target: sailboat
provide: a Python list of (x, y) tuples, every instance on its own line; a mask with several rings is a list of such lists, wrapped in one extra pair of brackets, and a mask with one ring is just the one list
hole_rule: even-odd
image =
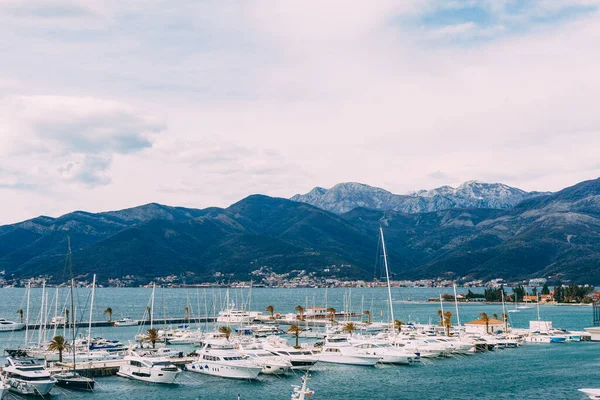
[[(56, 381), (57, 379), (56, 385), (66, 388), (77, 390), (85, 390), (92, 391), (94, 390), (95, 382), (93, 379), (79, 375), (76, 371), (76, 333), (75, 318), (73, 318), (71, 322), (72, 334), (72, 355), (73, 359), (72, 370), (67, 372), (55, 375)], [(70, 301), (71, 315), (75, 316), (74, 299), (73, 290), (74, 292), (74, 282), (72, 266), (72, 255), (70, 243), (70, 236), (68, 239), (68, 255), (70, 275)], [(94, 286), (95, 284), (95, 274), (94, 276)]]
[(520, 309), (533, 309), (533, 306), (529, 305), (528, 300), (529, 299), (525, 299), (525, 304), (523, 305), (518, 306), (515, 308)]
[(513, 309), (508, 310), (508, 313), (515, 313), (520, 311), (518, 306), (517, 305), (517, 295), (518, 294), (514, 293), (514, 302), (515, 308)]

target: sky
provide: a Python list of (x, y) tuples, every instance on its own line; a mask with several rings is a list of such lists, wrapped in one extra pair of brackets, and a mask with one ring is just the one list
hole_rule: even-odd
[(600, 113), (597, 108), (600, 91), (600, 0), (412, 0), (356, 2), (340, 1), (157, 1), (0, 0), (0, 224), (12, 223), (41, 215), (58, 216), (75, 210), (102, 211), (126, 208), (151, 202), (190, 207), (227, 206), (253, 193), (284, 197), (352, 180), (402, 193), (475, 179), (490, 182), (501, 182), (527, 190), (557, 190), (600, 175)]

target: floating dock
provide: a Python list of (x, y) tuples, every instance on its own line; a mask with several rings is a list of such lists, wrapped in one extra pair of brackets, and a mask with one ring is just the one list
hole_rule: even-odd
[[(157, 318), (153, 319), (153, 325), (181, 325), (197, 323), (211, 323), (216, 321), (216, 317), (200, 317), (198, 318)], [(111, 322), (107, 321), (92, 321), (91, 326), (94, 327), (109, 327), (114, 326), (114, 321)], [(46, 323), (46, 329), (54, 329), (55, 325), (59, 329), (63, 329), (65, 324), (61, 323), (56, 324), (52, 323)], [(89, 321), (86, 322), (82, 321), (78, 321), (74, 325), (79, 328), (85, 328), (89, 326)], [(28, 330), (34, 330), (42, 328), (43, 324), (28, 324)], [(137, 326), (150, 326), (150, 321), (148, 320), (139, 320)], [(73, 323), (69, 322), (67, 327), (70, 328)]]

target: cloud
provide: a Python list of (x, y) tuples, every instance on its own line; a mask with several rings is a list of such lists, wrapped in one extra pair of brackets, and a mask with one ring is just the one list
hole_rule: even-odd
[(64, 180), (82, 182), (90, 186), (109, 184), (111, 180), (108, 174), (108, 170), (111, 164), (112, 158), (110, 154), (89, 155), (79, 154), (59, 168), (58, 171)]
[[(150, 133), (157, 133), (166, 128), (163, 124), (139, 113), (131, 107), (121, 103), (86, 97), (50, 96), (21, 96), (14, 99), (13, 115), (17, 124), (27, 131), (33, 140), (46, 142), (53, 146), (58, 146), (65, 152), (99, 153), (106, 152), (128, 153), (151, 147), (151, 143), (147, 136)], [(24, 140), (23, 136), (19, 134), (19, 141)]]
[(3, 143), (0, 152), (3, 158), (0, 162), (0, 167), (11, 162), (15, 164), (33, 162), (36, 170), (20, 173), (26, 187), (51, 185), (54, 179), (59, 179), (68, 182), (79, 182), (91, 187), (109, 184), (111, 180), (108, 174), (114, 154), (132, 154), (152, 147), (152, 137), (167, 129), (163, 123), (124, 103), (89, 97), (59, 96), (41, 96), (9, 96), (2, 101), (5, 111), (2, 119), (6, 124), (4, 130), (0, 130)]
[[(251, 0), (234, 6), (221, 2), (180, 1), (175, 8), (170, 2), (88, 2), (69, 0), (14, 2), (0, 4), (0, 50), (11, 55), (0, 64), (0, 170), (12, 167), (0, 190), (10, 212), (0, 213), (0, 221), (79, 209), (113, 209), (155, 201), (197, 207), (228, 204), (253, 192), (286, 197), (319, 186), (330, 187), (341, 181), (362, 181), (399, 193), (469, 180), (501, 180), (527, 190), (554, 190), (600, 174), (595, 150), (600, 147), (600, 117), (594, 106), (600, 92), (598, 44), (600, 29), (597, 1), (450, 1), (418, 0), (370, 2), (368, 6), (334, 1), (311, 5), (301, 1), (272, 2)], [(24, 190), (13, 190), (19, 183), (32, 185), (49, 200), (42, 204)], [(5, 13), (5, 4), (22, 9)]]

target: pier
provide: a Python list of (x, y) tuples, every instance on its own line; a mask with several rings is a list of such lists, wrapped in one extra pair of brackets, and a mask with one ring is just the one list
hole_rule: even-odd
[[(188, 318), (182, 317), (180, 318), (155, 318), (152, 322), (153, 325), (185, 324), (200, 323), (211, 323), (216, 321), (216, 317), (204, 317)], [(91, 327), (109, 327), (114, 326), (114, 321), (111, 322), (107, 321), (91, 321)], [(46, 329), (55, 329), (53, 328), (61, 329), (65, 328), (65, 323), (60, 323), (56, 324), (52, 323), (45, 324)], [(44, 324), (27, 324), (27, 330), (35, 330), (44, 327)], [(83, 321), (79, 321), (74, 324), (78, 328), (86, 328), (90, 325), (89, 321), (85, 322)], [(137, 326), (150, 326), (150, 320), (139, 320)], [(68, 322), (67, 327), (68, 328), (72, 327), (72, 322)]]

